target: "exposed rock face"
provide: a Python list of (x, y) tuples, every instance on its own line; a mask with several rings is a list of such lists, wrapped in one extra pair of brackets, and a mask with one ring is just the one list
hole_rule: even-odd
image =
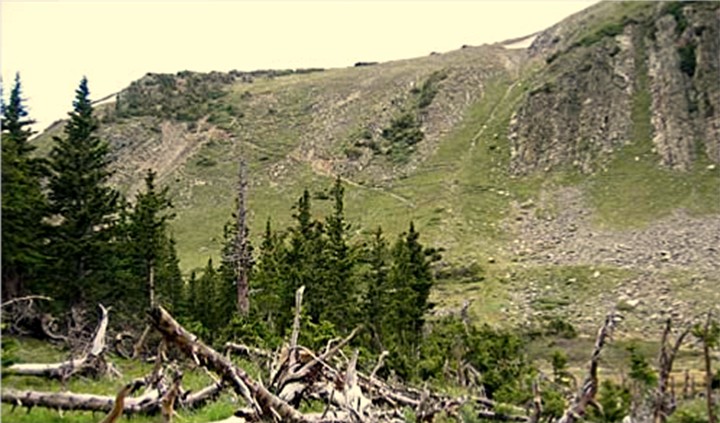
[[(720, 162), (720, 3), (705, 3), (661, 3), (640, 13), (622, 15), (604, 26), (585, 33), (577, 31), (583, 17), (574, 17), (539, 36), (529, 51), (532, 57), (545, 59), (549, 66), (532, 79), (532, 88), (517, 111), (509, 129), (513, 155), (511, 167), (514, 173), (527, 173), (571, 164), (585, 172), (593, 171), (602, 161), (603, 155), (627, 143), (644, 141), (650, 136), (662, 165), (686, 171), (693, 162), (705, 156), (715, 163)], [(649, 114), (653, 134), (644, 134), (633, 130)], [(609, 6), (593, 9), (595, 14), (609, 14)], [(644, 96), (650, 96), (650, 109), (637, 100)]]
[(652, 109), (652, 121), (654, 129), (654, 142), (664, 165), (686, 170), (699, 154), (705, 153), (713, 162), (720, 162), (720, 8), (715, 4), (714, 10), (706, 5), (696, 4), (685, 6), (674, 15), (664, 15), (654, 22), (654, 42), (649, 44), (649, 74), (651, 79)]
[(635, 68), (633, 53), (632, 27), (628, 26), (623, 34), (588, 47), (577, 48), (561, 59), (550, 63), (547, 73), (553, 77), (543, 81), (527, 94), (527, 98), (515, 115), (511, 123), (512, 164), (513, 172), (522, 173), (538, 169), (547, 169), (565, 164), (572, 164), (587, 172), (592, 170), (593, 159), (600, 153), (608, 153), (626, 141), (631, 128), (631, 106)]

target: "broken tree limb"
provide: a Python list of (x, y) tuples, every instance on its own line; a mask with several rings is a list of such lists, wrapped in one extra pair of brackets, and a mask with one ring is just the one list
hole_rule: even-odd
[(31, 302), (35, 300), (51, 301), (54, 300), (50, 297), (39, 295), (29, 295), (26, 296), (14, 298), (4, 302), (0, 306), (0, 308), (4, 308), (11, 305), (18, 303), (27, 301)]
[(387, 350), (383, 350), (378, 358), (377, 362), (371, 373), (369, 377), (371, 378), (371, 379), (376, 377), (377, 372), (384, 366), (384, 360), (387, 355), (389, 355), (389, 353)]
[(611, 336), (616, 323), (619, 317), (613, 312), (607, 315), (603, 325), (598, 331), (594, 349), (591, 357), (587, 376), (582, 386), (573, 398), (570, 405), (559, 420), (558, 423), (573, 423), (582, 419), (585, 413), (587, 406), (595, 403), (595, 396), (599, 388), (597, 372), (600, 356), (602, 349)]
[(215, 372), (223, 378), (239, 395), (243, 396), (250, 405), (258, 405), (260, 414), (271, 418), (276, 412), (284, 421), (295, 422), (303, 422), (307, 421), (301, 413), (271, 393), (263, 386), (252, 378), (242, 369), (236, 366), (222, 355), (198, 340), (196, 336), (186, 330), (162, 307), (156, 306), (151, 309), (149, 314), (153, 325), (169, 343), (176, 345), (181, 351), (190, 357), (194, 358), (202, 365)]
[(125, 406), (125, 402), (126, 396), (131, 394), (142, 386), (144, 385), (144, 381), (136, 380), (124, 386), (118, 393), (116, 397), (112, 408), (109, 413), (100, 423), (112, 423), (116, 422), (119, 417), (123, 414)]
[(101, 317), (99, 323), (92, 341), (87, 347), (85, 352), (78, 359), (71, 359), (63, 362), (42, 364), (36, 363), (29, 363), (15, 364), (8, 367), (5, 371), (8, 374), (27, 376), (35, 376), (61, 379), (77, 373), (103, 373), (109, 370), (103, 356), (105, 351), (106, 345), (105, 341), (109, 318), (107, 309), (100, 303)]
[(133, 351), (132, 358), (135, 359), (139, 357), (143, 347), (146, 339), (149, 333), (151, 328), (150, 325), (146, 325), (140, 337), (137, 342), (133, 345)]
[(224, 346), (226, 352), (230, 352), (234, 353), (251, 358), (254, 357), (258, 357), (266, 359), (271, 359), (273, 354), (269, 351), (265, 350), (259, 348), (231, 342), (227, 342)]

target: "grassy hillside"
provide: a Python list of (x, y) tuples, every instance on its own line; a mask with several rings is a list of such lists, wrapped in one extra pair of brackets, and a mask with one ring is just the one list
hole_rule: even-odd
[[(306, 187), (313, 193), (315, 214), (323, 215), (330, 206), (325, 194), (337, 175), (346, 182), (346, 210), (357, 240), (381, 225), (391, 239), (414, 221), (424, 243), (443, 248), (442, 277), (433, 295), (443, 313), (459, 309), (466, 299), (474, 300), (470, 310), (478, 321), (514, 325), (533, 324), (547, 317), (559, 317), (591, 332), (606, 310), (648, 289), (647, 298), (678, 295), (684, 302), (669, 308), (686, 311), (711, 305), (718, 294), (712, 290), (719, 278), (711, 273), (713, 229), (720, 226), (720, 171), (701, 154), (688, 172), (664, 169), (652, 142), (651, 99), (646, 50), (642, 42), (635, 44), (630, 110), (631, 135), (609, 154), (598, 157), (592, 173), (583, 173), (571, 164), (521, 174), (511, 172), (510, 126), (527, 99), (566, 73), (575, 73), (582, 57), (601, 57), (592, 48), (611, 45), (626, 25), (647, 20), (653, 9), (646, 3), (604, 3), (575, 16), (540, 35), (530, 51), (506, 49), (499, 45), (472, 47), (416, 59), (338, 69), (162, 75), (148, 75), (121, 92), (116, 103), (99, 107), (104, 137), (114, 146), (116, 183), (131, 195), (139, 186), (143, 169), (153, 167), (171, 191), (177, 214), (172, 226), (184, 272), (202, 267), (210, 257), (218, 259), (224, 224), (231, 219), (238, 158), (245, 157), (249, 164), (249, 200), (251, 235), (257, 240), (269, 218), (280, 229), (291, 223), (291, 206)], [(639, 259), (616, 245), (642, 239), (645, 251), (687, 239), (666, 257), (650, 251)], [(668, 311), (640, 310), (632, 322), (634, 328), (652, 330)], [(422, 139), (404, 144), (388, 135), (408, 115), (412, 134), (422, 131)], [(701, 280), (694, 285), (697, 296), (683, 297), (687, 280)], [(37, 139), (45, 152), (55, 128)], [(658, 285), (667, 286), (668, 292), (653, 292)], [(700, 255), (682, 262), (673, 257)]]

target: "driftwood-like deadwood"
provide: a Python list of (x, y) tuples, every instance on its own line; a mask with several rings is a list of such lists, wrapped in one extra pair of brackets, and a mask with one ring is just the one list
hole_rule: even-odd
[(619, 318), (613, 311), (606, 318), (604, 324), (598, 331), (594, 348), (590, 361), (587, 376), (579, 391), (574, 396), (569, 407), (565, 411), (558, 423), (573, 423), (582, 419), (586, 411), (588, 405), (595, 405), (595, 399), (599, 386), (597, 372), (602, 349), (611, 336), (616, 323)]
[(193, 359), (197, 363), (217, 373), (240, 395), (252, 406), (259, 406), (259, 414), (273, 419), (277, 414), (283, 421), (296, 422), (303, 422), (307, 421), (301, 413), (279, 398), (271, 393), (263, 386), (252, 378), (242, 369), (236, 366), (228, 359), (200, 341), (191, 333), (186, 330), (165, 310), (159, 305), (150, 310), (151, 322), (170, 344), (177, 346), (181, 351)]
[[(117, 397), (100, 395), (64, 392), (22, 391), (4, 388), (2, 392), (2, 402), (10, 405), (30, 408), (41, 407), (67, 411), (81, 411), (110, 412), (118, 404)], [(136, 380), (123, 387), (118, 395), (124, 392), (120, 409), (123, 414), (156, 414), (160, 411), (161, 399), (158, 395), (143, 395), (139, 397), (126, 397), (144, 385), (144, 380)], [(183, 408), (197, 408), (216, 398), (222, 390), (222, 385), (214, 384), (195, 392), (187, 392), (183, 394), (179, 394), (176, 400)]]
[(112, 370), (111, 366), (106, 363), (104, 358), (104, 354), (106, 347), (106, 337), (109, 318), (108, 311), (102, 304), (98, 304), (101, 311), (101, 317), (93, 338), (91, 342), (79, 358), (67, 360), (63, 362), (42, 364), (38, 363), (30, 363), (14, 364), (5, 369), (6, 374), (12, 374), (26, 376), (34, 376), (64, 379), (74, 374), (85, 374), (89, 373), (102, 374)]

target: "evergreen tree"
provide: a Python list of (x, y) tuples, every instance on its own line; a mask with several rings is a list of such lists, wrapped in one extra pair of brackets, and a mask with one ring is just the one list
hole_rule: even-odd
[(32, 132), (28, 127), (34, 122), (27, 118), (28, 114), (22, 100), (20, 76), (16, 75), (15, 83), (10, 94), (9, 102), (2, 102), (2, 293), (4, 299), (19, 295), (27, 289), (34, 290), (39, 287), (25, 286), (32, 280), (37, 279), (39, 271), (44, 259), (43, 253), (45, 237), (43, 219), (47, 213), (47, 202), (41, 187), (41, 178), (44, 172), (44, 161), (30, 157), (34, 147), (28, 142)]
[(183, 309), (182, 314), (189, 320), (197, 320), (197, 315), (198, 317), (200, 312), (199, 301), (199, 287), (196, 272), (192, 271), (184, 290)]
[(363, 307), (366, 324), (372, 333), (373, 341), (380, 350), (384, 349), (384, 341), (386, 330), (391, 328), (388, 324), (388, 317), (392, 309), (390, 302), (390, 295), (388, 283), (388, 247), (382, 233), (382, 229), (379, 226), (377, 230), (374, 234), (368, 250), (366, 253), (366, 258), (369, 265), (369, 270), (366, 275), (367, 283), (367, 290)]
[(65, 138), (54, 137), (55, 145), (50, 154), (51, 175), (49, 181), (51, 210), (59, 223), (54, 229), (50, 245), (54, 265), (53, 280), (58, 298), (67, 302), (79, 302), (101, 298), (115, 288), (110, 261), (113, 224), (118, 211), (118, 192), (107, 185), (110, 174), (109, 168), (109, 146), (97, 136), (98, 125), (89, 97), (87, 79), (83, 78), (77, 90), (70, 118), (64, 129)]
[(157, 283), (158, 295), (163, 305), (167, 307), (173, 313), (181, 312), (183, 305), (183, 281), (176, 249), (176, 242), (174, 238), (170, 236), (165, 238), (163, 247), (161, 251), (161, 258), (157, 266)]
[[(170, 211), (172, 204), (168, 197), (168, 187), (158, 190), (155, 185), (156, 173), (148, 169), (145, 179), (145, 191), (138, 193), (135, 206), (130, 217), (129, 227), (130, 243), (134, 259), (138, 272), (145, 283), (145, 291), (149, 306), (155, 306), (157, 290), (156, 283), (158, 270), (167, 264), (162, 261), (175, 252), (169, 250), (175, 246), (170, 244), (167, 233), (167, 222), (175, 216)], [(159, 284), (172, 283), (166, 279), (163, 279)], [(163, 286), (161, 291), (168, 293), (167, 289)]]
[(260, 249), (260, 254), (257, 265), (253, 274), (252, 282), (253, 300), (251, 304), (253, 313), (268, 323), (269, 327), (274, 328), (277, 334), (281, 334), (291, 321), (291, 309), (282, 309), (285, 303), (284, 294), (284, 285), (290, 283), (286, 278), (288, 271), (286, 264), (287, 249), (285, 248), (284, 237), (272, 230), (271, 220), (268, 218)]
[(429, 311), (432, 306), (428, 300), (433, 278), (430, 266), (430, 258), (435, 254), (434, 250), (426, 250), (419, 242), (419, 233), (415, 231), (413, 223), (411, 221), (409, 231), (401, 236), (393, 247), (392, 254), (393, 263), (390, 269), (388, 277), (388, 284), (392, 293), (391, 301), (394, 311), (391, 322), (397, 328), (392, 335), (392, 342), (402, 348), (405, 354), (411, 355), (415, 354), (417, 346), (420, 344), (425, 313)]
[(344, 189), (338, 176), (331, 191), (331, 195), (334, 200), (333, 212), (326, 220), (328, 242), (326, 246), (327, 254), (327, 268), (324, 276), (322, 293), (327, 302), (327, 308), (323, 310), (325, 319), (331, 322), (341, 331), (348, 330), (356, 323), (359, 307), (353, 276), (353, 269), (355, 261), (347, 241), (349, 226), (346, 222), (344, 214)]
[(326, 292), (324, 284), (326, 261), (323, 236), (324, 228), (322, 224), (316, 220), (312, 219), (310, 195), (308, 191), (304, 190), (303, 195), (297, 200), (295, 217), (297, 224), (291, 231), (290, 246), (286, 257), (289, 273), (284, 279), (282, 288), (283, 307), (288, 310), (293, 310), (295, 292), (301, 285), (306, 287), (304, 304), (312, 321), (317, 324), (323, 319), (329, 303), (328, 298), (324, 296)]

